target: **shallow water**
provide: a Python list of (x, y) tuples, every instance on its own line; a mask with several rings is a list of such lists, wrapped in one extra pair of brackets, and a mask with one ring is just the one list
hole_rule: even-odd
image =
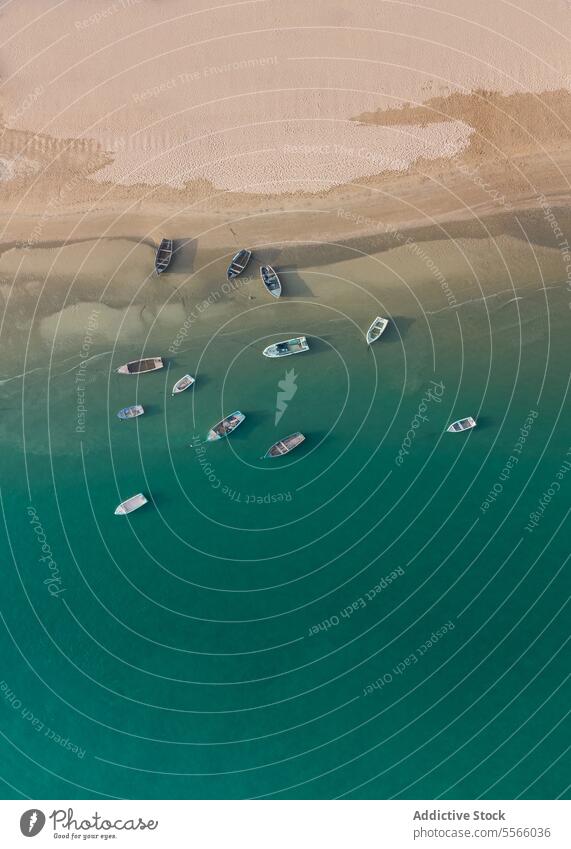
[[(36, 319), (27, 338), (11, 345), (2, 379), (2, 508), (5, 525), (2, 652), (2, 772), (7, 796), (82, 798), (89, 795), (128, 797), (476, 797), (556, 797), (567, 785), (558, 738), (569, 697), (564, 692), (567, 584), (561, 571), (568, 551), (569, 435), (564, 421), (568, 384), (568, 295), (564, 286), (507, 288), (504, 280), (482, 292), (459, 280), (452, 307), (439, 287), (371, 286), (380, 271), (375, 257), (285, 274), (283, 301), (267, 303), (254, 276), (241, 290), (202, 302), (218, 284), (203, 281), (199, 295), (172, 276), (167, 303), (101, 306), (92, 294)], [(308, 336), (311, 352), (275, 362), (260, 356), (267, 343), (301, 334)], [(111, 369), (142, 354), (166, 356), (169, 368), (140, 378), (117, 375)], [(204, 446), (207, 428), (236, 408), (247, 420), (228, 440)], [(268, 462), (259, 459), (275, 440), (299, 429), (308, 438), (292, 456)], [(117, 502), (142, 490), (152, 503), (126, 519), (112, 515)], [(375, 314), (390, 316), (391, 326), (373, 349), (366, 348), (363, 334)], [(446, 434), (446, 425), (468, 414), (479, 420), (470, 434)], [(188, 371), (196, 377), (196, 387), (172, 399), (172, 383)], [(145, 405), (144, 417), (120, 423), (115, 412), (134, 402)]]

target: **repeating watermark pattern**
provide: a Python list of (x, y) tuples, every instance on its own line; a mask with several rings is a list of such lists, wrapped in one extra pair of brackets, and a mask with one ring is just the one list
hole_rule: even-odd
[(513, 205), (508, 201), (503, 193), (501, 193), (492, 185), (482, 178), (479, 173), (477, 167), (471, 166), (464, 162), (460, 161), (455, 157), (450, 161), (455, 165), (456, 169), (469, 179), (473, 184), (477, 186), (491, 198), (496, 203), (504, 208), (508, 211), (513, 211)]
[(445, 388), (444, 383), (431, 380), (431, 385), (425, 393), (420, 402), (417, 412), (411, 421), (410, 427), (402, 443), (395, 460), (396, 465), (402, 466), (405, 456), (409, 455), (409, 451), (416, 437), (416, 434), (422, 422), (428, 422), (430, 418), (426, 415), (428, 408), (428, 404), (433, 401), (437, 403), (441, 403)]
[(92, 310), (87, 320), (87, 327), (80, 350), (80, 355), (82, 359), (75, 374), (76, 400), (76, 425), (75, 432), (83, 434), (86, 432), (86, 418), (87, 414), (86, 397), (87, 375), (87, 363), (94, 340), (93, 333), (98, 329), (98, 324), (99, 310)]
[(263, 67), (267, 65), (276, 65), (278, 61), (277, 55), (267, 57), (254, 57), (220, 65), (207, 66), (202, 69), (191, 72), (184, 72), (137, 93), (132, 94), (132, 98), (135, 103), (141, 103), (160, 96), (167, 91), (175, 89), (179, 86), (198, 81), (202, 79), (237, 71)]
[(44, 94), (45, 88), (41, 83), (33, 89), (29, 94), (24, 97), (17, 108), (4, 119), (3, 124), (2, 132), (13, 127), (19, 119), (23, 117), (30, 108), (35, 105), (39, 98)]
[(289, 491), (277, 492), (273, 491), (262, 493), (247, 493), (226, 484), (218, 477), (216, 470), (207, 458), (207, 449), (200, 436), (193, 436), (191, 446), (194, 450), (196, 459), (211, 487), (233, 502), (251, 505), (266, 505), (289, 502), (293, 501), (293, 493)]
[(229, 295), (243, 288), (253, 281), (255, 278), (251, 276), (242, 276), (234, 280), (223, 283), (221, 287), (211, 292), (208, 297), (194, 307), (187, 316), (168, 349), (171, 354), (177, 354), (181, 346), (190, 334), (192, 326), (199, 318), (204, 313), (215, 303), (219, 301), (223, 295)]
[(537, 418), (539, 414), (536, 410), (530, 410), (526, 419), (523, 425), (520, 429), (520, 434), (513, 447), (510, 455), (496, 481), (488, 493), (485, 499), (480, 506), (480, 510), (482, 514), (486, 514), (491, 505), (495, 503), (504, 490), (504, 483), (510, 478), (512, 470), (518, 463), (524, 447), (534, 422)]
[[(556, 474), (554, 479), (546, 490), (542, 494), (534, 511), (529, 514), (528, 522), (525, 526), (525, 530), (530, 534), (538, 526), (544, 515), (548, 507), (556, 495), (560, 492), (562, 483), (568, 479), (569, 472), (571, 471), (571, 459), (565, 459)], [(571, 448), (569, 448), (565, 456), (571, 458)]]
[(48, 726), (29, 709), (25, 706), (10, 687), (6, 681), (2, 680), (0, 683), (0, 692), (7, 704), (25, 720), (29, 723), (31, 728), (39, 734), (63, 748), (83, 760), (86, 754), (86, 750), (77, 745), (68, 737), (64, 737)]
[(432, 632), (429, 638), (414, 651), (396, 664), (391, 671), (386, 672), (375, 680), (364, 687), (363, 695), (369, 695), (378, 690), (383, 689), (386, 685), (391, 683), (397, 677), (401, 675), (409, 668), (414, 665), (437, 643), (450, 631), (454, 630), (455, 624), (450, 620), (440, 628)]
[(426, 267), (439, 283), (440, 287), (446, 298), (449, 306), (454, 307), (458, 303), (444, 274), (427, 252), (417, 243), (413, 237), (408, 236), (392, 224), (384, 222), (340, 208), (337, 211), (337, 216), (346, 220), (351, 220), (359, 226), (372, 227), (390, 236), (400, 243), (416, 256), (423, 261)]
[(298, 387), (296, 381), (298, 376), (293, 369), (286, 370), (284, 378), (278, 382), (278, 391), (276, 396), (275, 417), (275, 425), (276, 427), (287, 409), (289, 403), (295, 395)]
[(404, 575), (404, 569), (400, 566), (384, 577), (373, 587), (362, 596), (346, 606), (343, 610), (318, 624), (310, 627), (308, 632), (308, 636), (312, 636), (336, 626), (344, 619), (348, 619), (358, 610), (363, 609), (375, 598), (389, 586), (399, 577)]
[(52, 597), (58, 597), (66, 590), (62, 583), (62, 578), (57, 563), (53, 557), (51, 548), (49, 544), (44, 530), (34, 506), (30, 505), (27, 509), (28, 515), (39, 545), (41, 545), (42, 556), (39, 558), (39, 562), (47, 565), (50, 574), (43, 581)]
[(75, 21), (74, 24), (76, 30), (84, 30), (92, 26), (97, 25), (102, 21), (112, 16), (121, 11), (132, 8), (140, 4), (143, 0), (117, 0), (105, 8), (96, 12), (84, 19)]
[(307, 155), (317, 155), (325, 157), (341, 157), (348, 159), (364, 160), (375, 165), (379, 172), (387, 170), (396, 171), (405, 171), (410, 165), (402, 159), (394, 158), (388, 158), (374, 149), (363, 147), (354, 147), (335, 143), (318, 145), (304, 144), (284, 145), (284, 153), (299, 153)]
[(566, 278), (566, 288), (571, 293), (571, 249), (568, 238), (566, 238), (552, 208), (549, 204), (545, 195), (541, 194), (538, 197), (540, 205), (543, 210), (544, 216), (547, 222), (550, 226), (556, 240), (557, 246), (561, 254), (562, 259), (565, 264)]

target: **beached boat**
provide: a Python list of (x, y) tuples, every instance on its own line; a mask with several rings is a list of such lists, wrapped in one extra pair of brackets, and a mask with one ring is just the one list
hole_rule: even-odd
[(154, 357), (128, 362), (128, 363), (119, 367), (116, 371), (121, 374), (139, 374), (157, 370), (163, 367), (164, 363), (161, 357)]
[(305, 336), (302, 336), (274, 344), (267, 347), (263, 350), (263, 355), (270, 358), (282, 357), (300, 353), (310, 349)]
[(120, 503), (114, 511), (115, 515), (125, 515), (130, 513), (148, 503), (147, 499), (141, 492)]
[(172, 395), (179, 394), (187, 389), (195, 383), (195, 378), (188, 374), (178, 380), (173, 386)]
[(252, 254), (250, 250), (243, 249), (234, 255), (227, 271), (227, 278), (230, 280), (240, 275), (246, 268), (250, 260)]
[(207, 436), (207, 441), (215, 441), (224, 438), (234, 431), (245, 419), (245, 415), (238, 411), (236, 411), (225, 418), (211, 428)]
[(264, 285), (267, 290), (273, 297), (278, 298), (281, 296), (282, 288), (280, 280), (274, 269), (270, 266), (260, 266), (260, 272), (261, 278)]
[(155, 262), (155, 270), (159, 275), (167, 269), (171, 262), (173, 254), (173, 240), (163, 238), (156, 253)]
[(134, 405), (121, 409), (117, 414), (118, 418), (122, 420), (127, 420), (138, 417), (144, 414), (144, 408), (140, 405)]
[(382, 334), (386, 329), (389, 323), (388, 319), (377, 316), (367, 331), (366, 338), (367, 343), (370, 344), (379, 339)]
[(471, 417), (466, 417), (468, 418), (461, 419), (454, 422), (447, 428), (447, 432), (460, 432), (474, 428), (477, 424), (475, 419)]
[(282, 440), (280, 440), (270, 447), (264, 456), (264, 458), (273, 458), (285, 455), (293, 450), (305, 440), (305, 436), (301, 432), (297, 432), (287, 437)]

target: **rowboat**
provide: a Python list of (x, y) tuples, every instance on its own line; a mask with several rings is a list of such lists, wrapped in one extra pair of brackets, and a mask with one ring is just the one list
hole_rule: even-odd
[(270, 358), (274, 358), (288, 356), (310, 350), (305, 336), (302, 336), (274, 344), (267, 347), (263, 350), (263, 355)]
[(207, 441), (215, 441), (224, 438), (234, 431), (245, 419), (245, 415), (238, 411), (234, 412), (212, 427), (208, 433), (207, 437)]
[(144, 414), (144, 408), (140, 405), (134, 405), (121, 409), (117, 414), (118, 418), (122, 420), (128, 420), (139, 416)]
[(122, 374), (140, 374), (153, 371), (160, 369), (165, 365), (161, 357), (153, 357), (129, 362), (126, 364), (119, 367), (115, 372)]
[(234, 255), (227, 271), (227, 278), (230, 280), (240, 275), (244, 271), (250, 260), (252, 254), (250, 250), (243, 249)]
[(173, 254), (173, 240), (163, 238), (156, 253), (155, 262), (155, 270), (159, 275), (167, 269), (171, 262)]
[(115, 515), (126, 515), (143, 506), (149, 501), (147, 499), (141, 492), (120, 503), (114, 511)]
[(172, 395), (178, 394), (182, 392), (187, 389), (195, 383), (195, 378), (188, 374), (178, 380), (173, 386)]
[(447, 432), (460, 432), (474, 428), (477, 424), (475, 419), (472, 417), (466, 417), (468, 418), (461, 419), (454, 422), (447, 428)]
[(267, 290), (273, 297), (278, 298), (281, 296), (282, 288), (280, 280), (274, 269), (270, 266), (260, 266), (260, 272), (261, 278), (264, 285)]
[(367, 343), (370, 344), (379, 339), (382, 334), (385, 330), (389, 323), (388, 319), (377, 316), (367, 331), (366, 338)]
[(270, 447), (264, 456), (264, 458), (273, 458), (285, 455), (293, 450), (305, 440), (305, 436), (301, 432), (297, 432), (287, 437), (282, 440), (280, 440)]

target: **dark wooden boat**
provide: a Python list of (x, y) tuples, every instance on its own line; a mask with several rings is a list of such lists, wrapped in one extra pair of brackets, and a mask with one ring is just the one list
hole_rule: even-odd
[(152, 371), (157, 370), (163, 367), (164, 363), (161, 357), (153, 357), (130, 362), (117, 368), (117, 373), (122, 374), (139, 374)]
[(262, 266), (260, 269), (260, 274), (265, 287), (267, 290), (273, 297), (278, 298), (281, 296), (282, 288), (280, 279), (274, 269), (270, 266)]
[(167, 270), (171, 262), (173, 254), (173, 240), (167, 239), (163, 239), (160, 244), (155, 256), (155, 269), (157, 274), (160, 274)]
[(234, 255), (227, 271), (227, 277), (229, 280), (233, 279), (243, 273), (251, 258), (252, 252), (246, 249), (243, 249)]
[(269, 458), (273, 458), (282, 456), (292, 451), (305, 440), (305, 436), (301, 432), (297, 432), (273, 444), (265, 454), (264, 459)]

